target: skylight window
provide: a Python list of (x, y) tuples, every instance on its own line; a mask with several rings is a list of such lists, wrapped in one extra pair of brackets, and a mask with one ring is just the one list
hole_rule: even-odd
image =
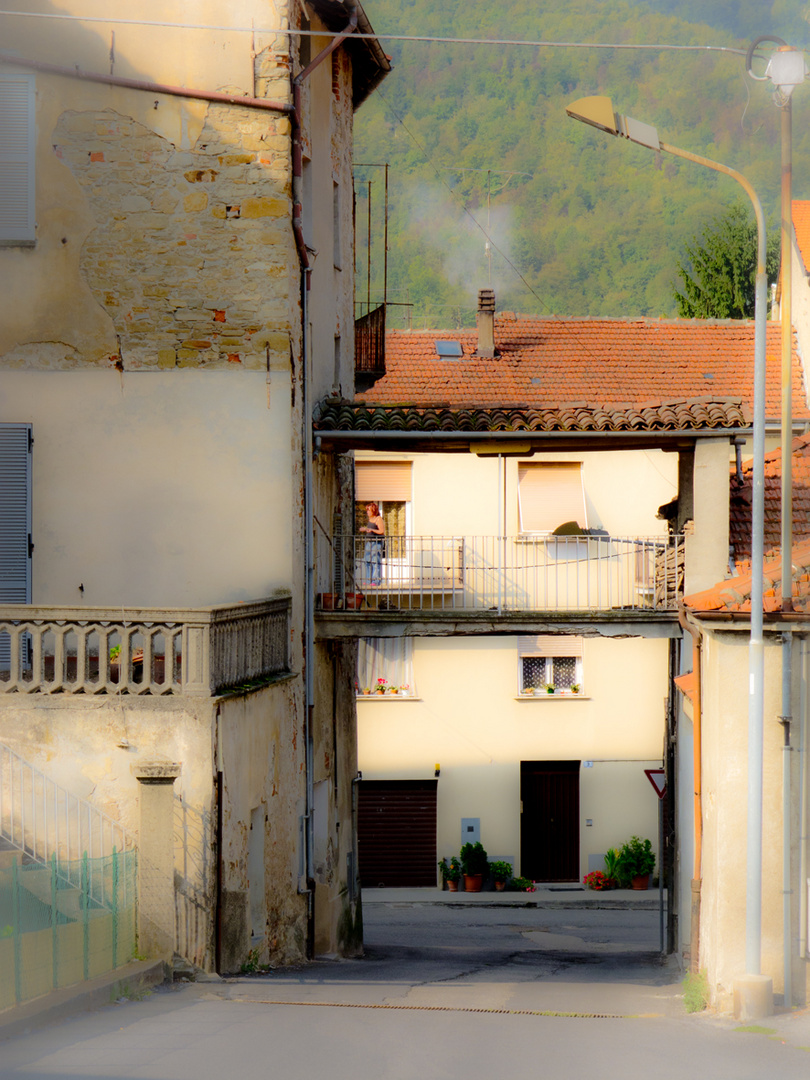
[(437, 355), (440, 359), (457, 359), (463, 356), (463, 350), (459, 341), (445, 340), (435, 341), (435, 347)]

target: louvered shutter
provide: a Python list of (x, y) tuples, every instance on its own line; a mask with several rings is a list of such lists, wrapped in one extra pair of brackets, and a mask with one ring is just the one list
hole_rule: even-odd
[(31, 603), (31, 560), (30, 556), (31, 512), (31, 427), (26, 424), (0, 424), (0, 603)]
[(34, 76), (21, 74), (0, 75), (0, 244), (33, 244), (35, 240), (35, 199), (34, 176), (35, 144), (35, 109)]
[(356, 462), (356, 472), (355, 499), (360, 502), (371, 500), (380, 501), (397, 501), (410, 502), (412, 498), (412, 462), (390, 462)]
[(521, 532), (549, 533), (566, 522), (575, 521), (583, 528), (588, 527), (580, 463), (576, 463), (520, 464), (518, 472), (518, 486)]
[(582, 636), (564, 635), (522, 635), (518, 638), (519, 656), (561, 657), (574, 657), (581, 658), (583, 641)]

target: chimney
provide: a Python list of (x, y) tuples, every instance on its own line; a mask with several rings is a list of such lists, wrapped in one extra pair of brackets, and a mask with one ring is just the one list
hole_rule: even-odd
[(478, 341), (477, 356), (485, 358), (494, 358), (495, 354), (494, 329), (495, 299), (494, 289), (480, 289), (478, 296), (477, 324), (478, 330)]

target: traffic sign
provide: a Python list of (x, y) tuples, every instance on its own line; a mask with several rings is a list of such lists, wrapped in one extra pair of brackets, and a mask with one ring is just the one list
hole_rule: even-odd
[(657, 769), (645, 769), (644, 772), (656, 792), (659, 799), (663, 799), (666, 793), (666, 774), (663, 768)]

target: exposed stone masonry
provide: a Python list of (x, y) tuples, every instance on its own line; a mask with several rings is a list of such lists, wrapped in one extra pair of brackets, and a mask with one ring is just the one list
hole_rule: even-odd
[(84, 243), (80, 266), (93, 294), (114, 321), (124, 369), (189, 367), (226, 368), (234, 363), (253, 369), (289, 367), (291, 306), (289, 266), (296, 260), (291, 225), (290, 119), (231, 106), (211, 105), (196, 146), (182, 152), (147, 127), (113, 111), (63, 113), (54, 133), (54, 150), (85, 191), (97, 224)]

